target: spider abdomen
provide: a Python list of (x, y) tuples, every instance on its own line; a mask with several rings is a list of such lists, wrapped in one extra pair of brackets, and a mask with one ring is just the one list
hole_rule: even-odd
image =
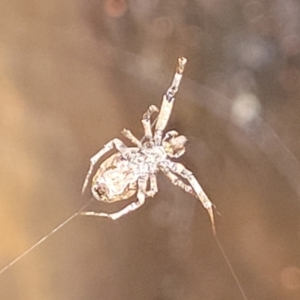
[(123, 159), (120, 153), (116, 153), (103, 162), (100, 166), (93, 179), (92, 184), (92, 192), (95, 198), (100, 201), (107, 202), (113, 202), (128, 199), (136, 193), (137, 189), (137, 175), (133, 172), (132, 168), (132, 164), (128, 161)]

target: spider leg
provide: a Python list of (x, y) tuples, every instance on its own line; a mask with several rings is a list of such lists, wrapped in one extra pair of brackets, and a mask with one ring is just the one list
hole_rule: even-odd
[(161, 170), (170, 180), (172, 184), (182, 189), (186, 192), (191, 194), (196, 197), (198, 197), (197, 196), (192, 187), (189, 185), (183, 182), (178, 176), (171, 172), (169, 168), (165, 167), (162, 167)]
[(171, 85), (165, 94), (164, 94), (162, 103), (155, 129), (154, 138), (155, 145), (160, 145), (163, 131), (165, 128), (169, 120), (175, 98), (174, 97), (179, 87), (184, 69), (184, 67), (187, 61), (184, 57), (178, 59), (178, 65)]
[(158, 192), (157, 181), (156, 176), (153, 174), (151, 174), (149, 178), (150, 178), (150, 190), (148, 191), (146, 191), (146, 196), (149, 197), (154, 197), (154, 195)]
[(122, 155), (126, 151), (127, 147), (122, 141), (116, 138), (104, 145), (104, 146), (101, 150), (97, 152), (94, 156), (90, 158), (90, 166), (85, 179), (82, 190), (82, 192), (83, 194), (86, 188), (90, 177), (92, 173), (93, 169), (95, 165), (100, 159), (100, 158), (115, 147)]
[(127, 214), (137, 209), (145, 203), (145, 199), (147, 195), (146, 196), (147, 177), (140, 177), (138, 180), (138, 186), (137, 201), (130, 204), (125, 207), (119, 211), (114, 213), (106, 213), (86, 212), (82, 212), (81, 215), (90, 216), (105, 217), (114, 220), (118, 219)]
[(153, 135), (151, 127), (151, 117), (154, 112), (159, 112), (159, 109), (154, 105), (150, 105), (152, 106), (149, 106), (148, 110), (144, 113), (142, 121), (143, 127), (144, 127), (145, 137), (151, 141), (153, 140)]
[(124, 128), (121, 133), (129, 140), (134, 144), (140, 148), (142, 147), (142, 143), (134, 136), (130, 130)]
[[(172, 161), (168, 161), (168, 168), (173, 172), (181, 176), (189, 182), (195, 193), (197, 198), (199, 199), (204, 207), (207, 211), (209, 215), (211, 222), (214, 235), (216, 235), (215, 222), (214, 223), (213, 205), (192, 172), (185, 168), (182, 164), (173, 162)], [(182, 185), (179, 182), (178, 186)]]

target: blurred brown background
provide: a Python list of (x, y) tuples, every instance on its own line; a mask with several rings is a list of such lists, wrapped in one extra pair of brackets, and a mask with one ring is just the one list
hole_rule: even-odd
[[(139, 137), (143, 136), (140, 119), (149, 104), (160, 105), (161, 97), (171, 82), (178, 56), (188, 57), (188, 63), (168, 128), (178, 130), (190, 139), (186, 154), (181, 160), (197, 177), (221, 214), (216, 220), (219, 238), (249, 300), (300, 299), (299, 207), (300, 193), (300, 145), (299, 141), (300, 83), (300, 3), (296, 0), (256, 1), (218, 0), (162, 1), (131, 0), (52, 1), (0, 1), (0, 269), (71, 215), (90, 199), (90, 192), (81, 197), (81, 188), (91, 156), (109, 140), (120, 135), (123, 127), (129, 128)], [(166, 300), (188, 299), (243, 299), (214, 239), (207, 214), (198, 201), (175, 187), (160, 173), (158, 181), (160, 192), (139, 210), (116, 222), (94, 218), (77, 217), (27, 256), (0, 276), (0, 300), (14, 300), (145, 299)], [(89, 207), (98, 211), (115, 211), (128, 202), (109, 206), (95, 202)]]

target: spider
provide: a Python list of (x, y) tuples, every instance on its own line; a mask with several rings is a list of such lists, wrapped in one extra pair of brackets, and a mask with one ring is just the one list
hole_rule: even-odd
[[(82, 193), (84, 193), (95, 165), (104, 155), (115, 148), (117, 152), (113, 154), (107, 159), (103, 161), (92, 180), (91, 190), (93, 195), (97, 200), (109, 203), (127, 199), (136, 194), (137, 194), (137, 201), (130, 204), (116, 213), (110, 213), (82, 212), (81, 215), (105, 217), (115, 220), (137, 209), (144, 204), (147, 197), (153, 197), (158, 191), (156, 173), (159, 171), (163, 172), (170, 180), (175, 185), (199, 199), (209, 215), (213, 231), (215, 235), (215, 227), (213, 211), (213, 205), (192, 172), (188, 170), (185, 166), (170, 159), (177, 158), (183, 155), (185, 151), (185, 145), (187, 138), (174, 130), (169, 131), (163, 137), (163, 132), (167, 125), (175, 99), (175, 95), (178, 90), (186, 62), (186, 58), (182, 57), (178, 59), (178, 65), (171, 85), (163, 97), (162, 104), (160, 110), (154, 105), (150, 105), (142, 119), (142, 124), (144, 129), (145, 135), (143, 139), (139, 141), (128, 129), (123, 129), (122, 134), (136, 147), (127, 147), (120, 139), (115, 138), (108, 143), (90, 159), (90, 166), (83, 185)], [(152, 131), (151, 117), (153, 113), (158, 113), (157, 120), (154, 131)], [(182, 180), (183, 178), (187, 183)]]

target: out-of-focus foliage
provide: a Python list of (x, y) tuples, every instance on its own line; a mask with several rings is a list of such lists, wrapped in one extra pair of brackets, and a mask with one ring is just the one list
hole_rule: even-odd
[[(139, 137), (143, 136), (140, 119), (149, 104), (160, 105), (161, 96), (169, 85), (179, 56), (188, 57), (188, 63), (168, 128), (174, 129), (187, 136), (191, 143), (181, 161), (193, 171), (222, 215), (216, 219), (219, 237), (248, 298), (264, 300), (285, 299), (292, 300), (300, 298), (299, 214), (300, 194), (300, 146), (299, 142), (300, 124), (300, 3), (296, 0), (254, 1), (220, 0), (164, 1), (128, 0), (26, 1), (0, 1), (0, 240), (0, 269), (63, 221), (88, 200), (89, 192), (84, 198), (79, 194), (91, 156), (107, 141), (117, 136), (123, 127), (129, 128)], [(0, 277), (0, 300), (37, 299), (123, 299), (189, 300), (196, 299), (243, 299), (213, 238), (207, 214), (196, 200), (175, 187), (163, 176), (159, 176), (159, 193), (136, 212), (114, 223), (107, 220), (78, 217)], [(100, 211), (115, 211), (127, 203), (109, 206), (94, 202), (91, 208)]]

